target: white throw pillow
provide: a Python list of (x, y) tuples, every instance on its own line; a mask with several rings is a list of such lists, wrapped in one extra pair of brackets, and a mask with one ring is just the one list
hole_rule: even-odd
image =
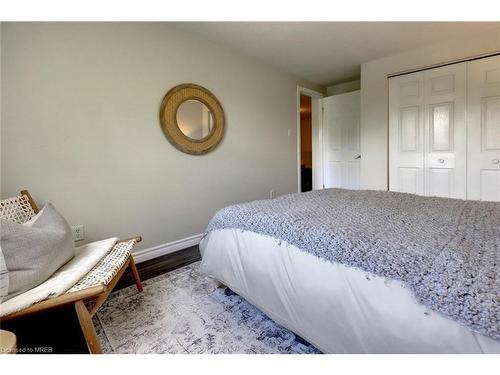
[(8, 295), (9, 281), (9, 276), (8, 271), (6, 267), (5, 260), (3, 254), (3, 252), (1, 246), (1, 242), (0, 244), (0, 302), (1, 304), (4, 298), (4, 297)]
[(4, 261), (8, 273), (7, 296), (1, 288), (5, 288), (0, 279), (0, 291), (5, 301), (30, 289), (44, 282), (59, 268), (75, 256), (75, 249), (71, 229), (66, 220), (56, 210), (49, 202), (40, 212), (27, 223), (21, 224), (0, 218), (1, 245)]

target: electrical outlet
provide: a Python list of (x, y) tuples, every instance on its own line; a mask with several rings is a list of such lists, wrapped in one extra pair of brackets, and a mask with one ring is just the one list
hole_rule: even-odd
[(269, 196), (271, 200), (272, 199), (276, 197), (276, 194), (275, 190), (270, 190)]
[(85, 236), (84, 230), (84, 226), (82, 225), (75, 225), (71, 226), (73, 237), (75, 242), (77, 241), (84, 240)]

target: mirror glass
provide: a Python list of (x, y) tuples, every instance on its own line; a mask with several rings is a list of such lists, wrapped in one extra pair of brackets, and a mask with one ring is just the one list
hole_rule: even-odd
[(212, 130), (213, 126), (213, 115), (207, 106), (203, 103), (197, 100), (186, 100), (179, 105), (176, 116), (178, 126), (182, 133), (191, 139), (200, 140), (208, 136)]

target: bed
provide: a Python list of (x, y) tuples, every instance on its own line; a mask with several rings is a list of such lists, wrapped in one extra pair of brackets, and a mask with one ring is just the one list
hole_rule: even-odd
[(214, 216), (200, 245), (202, 256), (201, 270), (224, 284), (256, 306), (278, 323), (296, 333), (326, 353), (500, 353), (499, 328), (499, 285), (498, 274), (500, 233), (500, 203), (421, 197), (403, 193), (325, 189), (320, 191), (288, 195), (271, 200), (257, 201), (225, 208)]

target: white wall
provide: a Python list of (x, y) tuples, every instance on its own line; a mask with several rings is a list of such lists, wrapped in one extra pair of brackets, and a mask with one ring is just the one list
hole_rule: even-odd
[[(121, 237), (139, 234), (144, 236), (143, 249), (201, 233), (216, 210), (233, 203), (268, 197), (271, 188), (279, 194), (297, 191), (296, 98), (297, 84), (318, 90), (322, 89), (253, 60), (160, 23), (3, 23), (1, 37), (1, 96), (2, 104), (1, 155), (2, 197), (14, 195), (22, 188), (29, 188), (38, 202), (51, 201), (74, 224), (85, 224), (88, 241), (115, 235)], [(205, 86), (217, 96), (225, 111), (227, 129), (224, 140), (214, 151), (204, 156), (193, 156), (180, 152), (167, 141), (160, 128), (158, 117), (159, 105), (165, 93), (175, 85), (189, 82)]]
[(361, 168), (361, 184), (364, 189), (388, 190), (388, 95), (387, 76), (394, 73), (433, 65), (493, 52), (500, 50), (500, 28), (492, 31), (478, 35), (472, 35), (466, 39), (458, 39), (422, 48), (416, 49), (403, 53), (364, 63), (361, 67), (361, 151), (362, 155)]
[(355, 80), (353, 81), (352, 81), (336, 84), (329, 86), (326, 88), (327, 96), (329, 96), (350, 92), (355, 91), (360, 89), (360, 80)]

